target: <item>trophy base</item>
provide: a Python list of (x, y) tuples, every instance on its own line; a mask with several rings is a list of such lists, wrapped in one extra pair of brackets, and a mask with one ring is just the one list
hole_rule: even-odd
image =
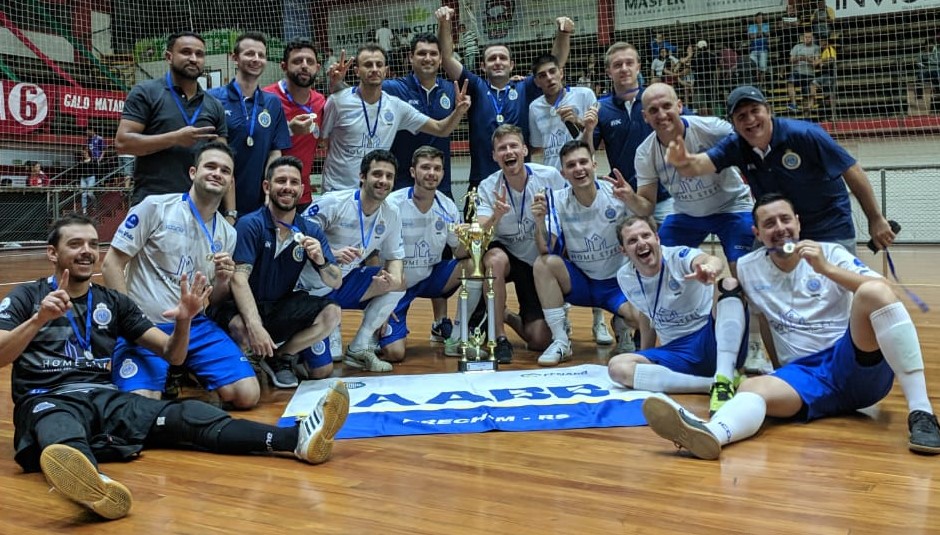
[(458, 372), (464, 373), (496, 372), (498, 368), (498, 362), (495, 360), (468, 360), (464, 361), (458, 361)]

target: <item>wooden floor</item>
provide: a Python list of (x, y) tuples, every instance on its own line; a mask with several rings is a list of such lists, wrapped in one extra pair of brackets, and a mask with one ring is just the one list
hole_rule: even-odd
[[(316, 468), (292, 459), (224, 456), (180, 451), (148, 451), (133, 463), (105, 465), (106, 473), (128, 486), (136, 497), (130, 516), (120, 521), (104, 523), (51, 492), (40, 474), (23, 474), (13, 460), (9, 366), (0, 372), (0, 533), (369, 533), (469, 534), (474, 533), (734, 533), (891, 534), (940, 533), (940, 458), (913, 455), (907, 451), (906, 406), (897, 388), (884, 401), (864, 414), (803, 424), (767, 424), (757, 438), (728, 447), (718, 463), (687, 458), (645, 427), (542, 432), (399, 437), (338, 441), (331, 461)], [(940, 401), (940, 288), (935, 277), (940, 248), (900, 248), (893, 254), (902, 278), (935, 309), (926, 314), (912, 311), (926, 355), (930, 392)], [(18, 282), (47, 274), (50, 267), (33, 252), (0, 253), (0, 296)], [(413, 334), (408, 362), (395, 368), (395, 373), (451, 372), (456, 364), (426, 342), (426, 327)], [(605, 354), (591, 343), (589, 312), (573, 311), (576, 354), (572, 364), (605, 362)], [(292, 392), (266, 390), (261, 406), (240, 416), (275, 423)], [(514, 369), (535, 367), (536, 356), (517, 346)], [(707, 410), (706, 396), (677, 397), (700, 414)], [(419, 304), (413, 308), (420, 326), (430, 307)], [(355, 324), (349, 320), (343, 325), (347, 341)]]

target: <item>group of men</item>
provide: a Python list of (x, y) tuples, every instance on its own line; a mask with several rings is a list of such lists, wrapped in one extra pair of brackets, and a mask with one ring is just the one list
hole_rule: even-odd
[[(663, 396), (648, 398), (643, 409), (654, 431), (705, 459), (717, 458), (722, 445), (754, 435), (766, 415), (810, 419), (853, 411), (885, 397), (896, 373), (910, 407), (910, 449), (940, 454), (940, 431), (926, 392), (920, 348), (911, 318), (885, 282), (854, 256), (855, 234), (846, 185), (861, 203), (875, 244), (885, 249), (895, 238), (857, 162), (816, 125), (773, 117), (766, 97), (753, 87), (736, 88), (728, 98), (729, 121), (687, 115), (670, 85), (639, 85), (640, 54), (626, 42), (612, 45), (604, 58), (614, 91), (598, 99), (563, 84), (572, 20), (560, 16), (553, 51), (535, 60), (531, 76), (515, 81), (509, 47), (496, 44), (483, 49), (483, 78), (453, 58), (452, 8), (441, 7), (438, 35), (418, 34), (411, 43), (412, 75), (387, 81), (382, 47), (364, 44), (355, 56), (358, 85), (341, 87), (350, 63), (343, 56), (329, 71), (331, 96), (311, 89), (319, 68), (315, 48), (306, 40), (288, 43), (281, 61), (285, 79), (264, 89), (257, 83), (267, 61), (264, 35), (245, 33), (235, 43), (236, 78), (206, 94), (199, 86), (206, 46), (196, 33), (175, 34), (167, 41), (168, 74), (132, 89), (115, 139), (119, 150), (138, 156), (132, 206), (102, 265), (105, 287), (89, 282), (98, 258), (98, 235), (91, 221), (76, 215), (57, 221), (46, 250), (55, 274), (15, 289), (0, 305), (0, 364), (13, 363), (17, 461), (27, 470), (41, 470), (57, 490), (108, 519), (124, 516), (132, 503), (128, 489), (98, 472), (98, 462), (131, 457), (145, 447), (189, 447), (225, 453), (291, 452), (312, 464), (325, 461), (349, 408), (344, 383), (330, 381), (314, 409), (293, 428), (280, 429), (237, 419), (206, 403), (161, 400), (172, 365), (182, 365), (232, 408), (250, 408), (259, 402), (260, 385), (245, 352), (253, 354), (276, 387), (293, 388), (299, 380), (330, 378), (336, 357), (353, 369), (385, 373), (404, 358), (408, 308), (417, 297), (436, 299), (432, 333), (452, 356), (460, 353), (453, 323), (446, 318), (446, 301), (472, 266), (453, 229), (464, 216), (450, 195), (450, 133), (470, 111), (471, 187), (477, 188), (476, 221), (494, 237), (482, 260), (494, 289), (495, 359), (509, 364), (514, 352), (503, 325), (512, 327), (547, 367), (572, 357), (566, 303), (614, 314), (621, 342), (630, 326), (640, 332), (640, 347), (621, 350), (609, 363), (611, 379), (624, 386), (661, 392), (711, 394), (712, 420), (701, 421)], [(783, 366), (770, 375), (742, 380), (738, 374), (747, 346), (748, 302), (770, 326), (766, 342)], [(363, 309), (363, 320), (341, 356), (327, 342), (339, 325), (343, 309)], [(322, 196), (312, 197), (309, 181), (316, 144), (328, 138)], [(721, 278), (726, 262), (697, 248), (710, 233), (719, 236), (732, 276)], [(598, 177), (594, 150), (606, 146), (612, 176)], [(482, 282), (470, 279), (466, 286), (470, 310), (481, 300)], [(520, 313), (506, 309), (507, 282), (514, 283)], [(531, 147), (544, 153), (543, 164), (528, 162)]]

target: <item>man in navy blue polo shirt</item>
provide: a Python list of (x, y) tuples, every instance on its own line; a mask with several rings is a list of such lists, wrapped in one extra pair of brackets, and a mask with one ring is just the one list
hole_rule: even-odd
[(178, 32), (169, 36), (164, 54), (170, 70), (163, 77), (138, 83), (128, 95), (115, 137), (115, 148), (118, 153), (136, 156), (131, 204), (136, 204), (150, 194), (185, 193), (191, 186), (189, 170), (193, 163), (198, 144), (217, 139), (225, 141), (227, 130), (224, 111), (218, 100), (206, 94), (197, 82), (204, 69), (206, 48), (204, 38), (193, 32)]
[[(497, 127), (503, 124), (512, 124), (522, 128), (524, 140), (529, 138), (529, 124), (528, 115), (530, 103), (543, 94), (530, 75), (518, 83), (511, 80), (514, 63), (511, 59), (509, 48), (504, 44), (490, 44), (484, 49), (483, 56), (485, 79), (479, 76), (459, 62), (453, 55), (454, 46), (451, 26), (454, 19), (454, 10), (449, 7), (441, 7), (435, 12), (438, 22), (438, 35), (445, 73), (450, 78), (462, 82), (469, 80), (468, 93), (471, 97), (471, 108), (468, 114), (469, 123), (471, 163), (470, 174), (470, 187), (476, 187), (485, 178), (498, 171), (499, 167), (492, 157), (493, 151), (492, 136)], [(570, 37), (574, 30), (574, 23), (569, 17), (558, 17), (557, 29), (551, 53), (558, 59), (558, 67), (563, 68), (568, 58), (570, 47)]]
[(250, 32), (239, 35), (236, 39), (232, 56), (236, 66), (236, 77), (226, 86), (211, 89), (209, 93), (223, 103), (229, 134), (229, 144), (235, 154), (235, 185), (227, 193), (222, 203), (223, 214), (233, 225), (239, 213), (244, 214), (251, 212), (263, 205), (264, 197), (261, 184), (266, 165), (281, 155), (281, 150), (291, 148), (290, 134), (280, 101), (277, 97), (260, 90), (259, 80), (267, 64), (267, 43), (265, 35), (258, 32)]
[(231, 333), (234, 339), (243, 346), (249, 346), (276, 387), (289, 388), (297, 386), (297, 376), (306, 379), (328, 378), (332, 371), (332, 359), (324, 339), (339, 325), (341, 309), (328, 298), (293, 291), (303, 267), (309, 262), (318, 273), (325, 285), (335, 289), (341, 285), (341, 270), (336, 264), (326, 237), (319, 225), (296, 214), (296, 206), (302, 191), (302, 162), (293, 156), (282, 156), (271, 162), (262, 185), (269, 203), (239, 219), (236, 226), (237, 241), (233, 259), (236, 265), (231, 287), (233, 300), (223, 304), (214, 315), (217, 322)]
[(804, 121), (773, 117), (769, 104), (759, 89), (751, 86), (740, 86), (729, 94), (727, 109), (735, 131), (706, 152), (690, 155), (682, 143), (670, 142), (665, 158), (684, 176), (696, 176), (715, 172), (730, 166), (738, 166), (747, 179), (754, 197), (759, 198), (770, 192), (779, 192), (791, 200), (801, 220), (801, 238), (838, 243), (855, 255), (855, 232), (847, 185), (858, 201), (868, 220), (870, 235), (879, 248), (886, 248), (894, 241), (895, 235), (881, 212), (865, 172), (857, 162), (818, 125)]

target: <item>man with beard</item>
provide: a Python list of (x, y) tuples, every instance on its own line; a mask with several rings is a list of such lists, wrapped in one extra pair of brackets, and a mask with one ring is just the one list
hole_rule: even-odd
[(337, 289), (342, 281), (340, 268), (336, 265), (326, 237), (319, 226), (296, 212), (297, 200), (302, 190), (301, 180), (302, 164), (297, 158), (282, 155), (269, 165), (262, 187), (268, 199), (267, 205), (240, 218), (236, 224), (237, 240), (234, 254), (235, 270), (231, 283), (232, 301), (225, 302), (213, 315), (218, 324), (228, 331), (242, 347), (250, 347), (254, 355), (260, 359), (260, 366), (271, 378), (277, 388), (291, 388), (298, 385), (297, 378), (318, 379), (329, 377), (332, 372), (332, 359), (323, 341), (339, 325), (341, 309), (329, 299), (294, 290), (302, 270), (308, 262), (329, 288)]
[(272, 95), (261, 91), (258, 83), (267, 63), (267, 41), (265, 35), (258, 32), (249, 32), (239, 35), (236, 39), (232, 55), (236, 68), (235, 78), (227, 86), (210, 89), (209, 94), (217, 98), (225, 109), (229, 144), (235, 154), (235, 184), (227, 193), (222, 203), (223, 215), (233, 225), (239, 214), (248, 214), (264, 204), (261, 183), (267, 164), (280, 156), (282, 150), (290, 147), (289, 131), (279, 100)]
[(189, 171), (198, 143), (218, 139), (224, 142), (227, 135), (225, 112), (219, 101), (204, 92), (198, 84), (205, 62), (205, 42), (199, 34), (187, 31), (172, 34), (168, 39), (165, 56), (171, 70), (163, 77), (142, 82), (132, 89), (126, 100), (115, 138), (115, 148), (118, 153), (137, 156), (134, 174), (134, 186), (131, 198), (132, 205), (141, 202), (148, 194), (183, 193), (190, 188)]
[(312, 201), (312, 190), (310, 179), (313, 172), (313, 163), (321, 130), (323, 110), (327, 99), (313, 88), (320, 66), (313, 43), (305, 39), (293, 39), (286, 44), (280, 65), (285, 77), (281, 80), (262, 89), (279, 97), (288, 124), (291, 146), (282, 150), (282, 154), (298, 158), (303, 164), (301, 178), (303, 189), (297, 204), (297, 212), (302, 212)]
[[(230, 254), (235, 246), (235, 229), (218, 214), (218, 208), (227, 189), (232, 187), (234, 167), (233, 155), (227, 145), (215, 140), (201, 147), (190, 170), (192, 185), (186, 194), (173, 193), (149, 196), (131, 210), (112, 240), (111, 248), (102, 265), (102, 271), (106, 285), (131, 297), (145, 313), (148, 319), (166, 332), (173, 328), (161, 314), (180, 299), (179, 282), (184, 275), (191, 280), (196, 272), (209, 273), (213, 289), (208, 303), (219, 304), (229, 293), (229, 282), (235, 268)], [(255, 373), (240, 349), (211, 319), (201, 313), (193, 322), (188, 354), (184, 363), (209, 390), (215, 390), (221, 399), (237, 408), (247, 409), (257, 404), (261, 392)], [(115, 347), (113, 358), (113, 380), (120, 389), (159, 399), (164, 388), (169, 363), (149, 349), (122, 338)]]
[[(323, 170), (323, 181), (324, 191), (355, 189), (357, 185), (356, 164), (361, 161), (366, 153), (375, 149), (390, 149), (399, 130), (407, 130), (414, 134), (420, 132), (438, 137), (448, 137), (471, 106), (466, 93), (466, 85), (455, 93), (453, 111), (443, 120), (432, 119), (401, 100), (383, 91), (383, 83), (387, 74), (386, 55), (382, 48), (374, 44), (367, 44), (360, 47), (356, 55), (356, 70), (361, 82), (356, 86), (338, 91), (330, 96), (324, 109), (323, 136), (329, 139), (329, 146)], [(344, 66), (331, 73), (331, 78), (345, 76)]]
[[(395, 179), (397, 162), (389, 150), (374, 150), (367, 154), (360, 164), (360, 186), (356, 189), (330, 192), (317, 199), (303, 214), (320, 225), (328, 239), (333, 255), (340, 265), (343, 279), (340, 287), (331, 291), (321, 273), (309, 266), (304, 268), (299, 286), (315, 295), (327, 295), (344, 309), (364, 309), (363, 318), (357, 333), (345, 352), (344, 365), (373, 372), (390, 372), (393, 365), (378, 358), (372, 346), (373, 335), (380, 326), (384, 324), (404, 294), (402, 229), (398, 210), (386, 201)], [(366, 259), (374, 254), (381, 265), (366, 265)]]

